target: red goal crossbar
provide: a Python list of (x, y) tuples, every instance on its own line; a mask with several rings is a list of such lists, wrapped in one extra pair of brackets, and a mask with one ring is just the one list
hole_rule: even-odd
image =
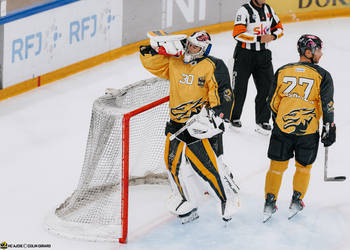
[(132, 117), (148, 110), (169, 101), (169, 96), (163, 98), (132, 111), (128, 113), (124, 114), (122, 122), (122, 188), (122, 199), (121, 214), (122, 214), (121, 218), (122, 226), (122, 235), (119, 239), (119, 243), (127, 243), (128, 223), (128, 205), (129, 183), (129, 139), (130, 131), (129, 133), (130, 124), (130, 120)]

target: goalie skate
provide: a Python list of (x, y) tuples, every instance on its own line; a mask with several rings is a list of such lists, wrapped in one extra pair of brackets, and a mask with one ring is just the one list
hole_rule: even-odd
[(231, 220), (235, 213), (236, 214), (240, 206), (240, 202), (238, 194), (233, 197), (233, 199), (228, 200), (224, 203), (222, 203), (223, 216), (222, 217), (223, 221), (227, 223), (227, 222), (231, 221)]
[(168, 207), (169, 211), (176, 215), (180, 219), (182, 224), (185, 224), (190, 222), (199, 218), (197, 211), (197, 209), (192, 202), (185, 200), (179, 195), (171, 195), (169, 198), (168, 203)]
[(189, 212), (185, 214), (178, 215), (178, 217), (181, 221), (182, 224), (186, 224), (195, 220), (199, 218), (199, 216), (197, 212), (197, 208), (195, 208), (193, 209)]

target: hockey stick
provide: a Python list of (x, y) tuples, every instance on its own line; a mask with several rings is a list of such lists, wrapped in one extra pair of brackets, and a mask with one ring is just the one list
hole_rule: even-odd
[(341, 176), (329, 177), (327, 176), (328, 162), (328, 147), (325, 147), (325, 153), (324, 170), (324, 181), (342, 181), (346, 180), (346, 176)]
[(197, 117), (193, 117), (192, 119), (181, 128), (176, 132), (169, 137), (169, 138), (171, 141), (175, 139), (175, 137), (176, 137), (184, 131), (196, 121), (197, 121), (198, 118)]

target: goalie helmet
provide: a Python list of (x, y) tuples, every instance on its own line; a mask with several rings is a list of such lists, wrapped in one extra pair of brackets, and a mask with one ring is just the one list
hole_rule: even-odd
[[(184, 61), (185, 63), (189, 63), (198, 58), (208, 55), (212, 46), (211, 41), (210, 35), (205, 31), (196, 31), (198, 32), (194, 32), (191, 36), (187, 38), (186, 46), (185, 48)], [(189, 49), (190, 44), (200, 47), (200, 48), (199, 52), (195, 53), (191, 53)]]
[(321, 39), (317, 36), (308, 34), (305, 34), (301, 36), (298, 41), (297, 44), (298, 51), (301, 56), (304, 56), (307, 49), (309, 49), (311, 52), (313, 56), (317, 48), (321, 49), (323, 47), (323, 43)]

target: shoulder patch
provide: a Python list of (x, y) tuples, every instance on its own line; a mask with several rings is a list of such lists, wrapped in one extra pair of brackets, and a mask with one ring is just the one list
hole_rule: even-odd
[(232, 99), (232, 93), (230, 89), (226, 89), (224, 92), (224, 99), (228, 102), (230, 102)]

